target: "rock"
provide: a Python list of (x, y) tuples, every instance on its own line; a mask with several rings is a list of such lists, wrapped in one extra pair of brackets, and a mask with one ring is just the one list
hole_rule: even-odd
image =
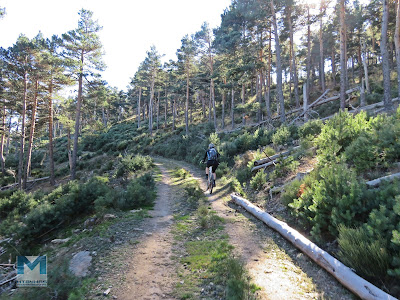
[(76, 234), (81, 232), (81, 229), (76, 229), (72, 232)]
[(106, 214), (103, 216), (103, 220), (107, 221), (112, 219), (116, 219), (118, 217), (112, 214)]
[(96, 224), (97, 219), (95, 216), (94, 218), (90, 218), (85, 221), (84, 223), (84, 227), (90, 227)]
[(84, 277), (88, 275), (89, 271), (89, 266), (90, 268), (92, 258), (89, 251), (81, 251), (74, 255), (69, 264), (69, 269), (75, 276), (80, 277)]
[(70, 238), (67, 238), (63, 239), (55, 239), (50, 242), (53, 244), (62, 244), (67, 242), (71, 239)]
[(143, 209), (139, 209), (135, 210), (130, 210), (131, 213), (134, 213), (139, 212)]
[(106, 296), (111, 292), (111, 288), (108, 288), (107, 290), (103, 292), (103, 295)]

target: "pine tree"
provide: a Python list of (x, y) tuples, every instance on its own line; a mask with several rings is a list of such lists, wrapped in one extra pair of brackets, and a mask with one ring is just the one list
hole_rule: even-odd
[(71, 177), (74, 180), (76, 176), (76, 169), (78, 146), (78, 139), (80, 128), (83, 87), (83, 79), (91, 76), (95, 70), (102, 70), (106, 67), (101, 60), (102, 54), (102, 45), (98, 33), (103, 28), (99, 26), (97, 21), (92, 20), (93, 12), (83, 9), (79, 13), (80, 17), (78, 24), (78, 28), (63, 35), (65, 51), (67, 56), (72, 64), (72, 72), (78, 76), (78, 91), (76, 109), (75, 124), (74, 143), (72, 156)]

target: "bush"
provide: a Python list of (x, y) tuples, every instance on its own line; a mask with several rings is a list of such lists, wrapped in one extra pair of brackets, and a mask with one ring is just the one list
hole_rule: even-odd
[(284, 126), (279, 127), (277, 131), (273, 134), (272, 139), (272, 141), (275, 146), (282, 145), (289, 143), (291, 136), (289, 129), (289, 127), (282, 125)]
[(153, 206), (156, 197), (155, 186), (155, 182), (151, 173), (147, 173), (139, 178), (133, 180), (128, 184), (126, 192), (116, 201), (116, 205), (118, 209), (125, 210), (134, 209), (144, 207), (149, 207)]
[(307, 122), (299, 128), (299, 134), (300, 138), (304, 139), (308, 137), (309, 136), (315, 137), (319, 135), (321, 132), (323, 126), (323, 122), (320, 120), (312, 120)]
[(387, 248), (387, 243), (383, 238), (378, 236), (371, 238), (366, 229), (362, 227), (356, 228), (351, 228), (341, 225), (338, 227), (339, 233), (338, 241), (339, 247), (339, 256), (346, 265), (354, 269), (363, 277), (368, 278), (381, 279), (387, 276), (387, 271), (389, 267), (390, 257)]
[(297, 180), (294, 180), (285, 186), (284, 192), (282, 193), (281, 200), (283, 204), (287, 206), (290, 202), (291, 203), (301, 195), (302, 191), (302, 185), (300, 181), (296, 179)]
[(119, 164), (116, 174), (117, 177), (124, 177), (126, 178), (139, 171), (146, 171), (150, 169), (153, 165), (153, 161), (151, 157), (138, 154), (134, 156), (130, 155), (125, 156), (127, 157), (122, 158)]
[(293, 208), (293, 213), (297, 216), (308, 222), (311, 227), (311, 233), (318, 241), (325, 235), (332, 237), (337, 237), (338, 233), (337, 227), (340, 223), (346, 226), (360, 226), (365, 220), (368, 207), (364, 195), (365, 186), (358, 181), (355, 175), (355, 172), (348, 168), (345, 164), (342, 163), (337, 165), (327, 166), (319, 170), (315, 180), (312, 181), (310, 186), (306, 188), (299, 198), (290, 203), (289, 207)]
[(366, 113), (362, 112), (354, 116), (346, 112), (340, 112), (333, 117), (322, 129), (321, 133), (316, 140), (316, 144), (318, 148), (319, 160), (322, 165), (332, 162), (338, 162), (342, 154), (349, 145), (364, 131), (368, 129), (368, 125)]
[(5, 218), (11, 213), (18, 215), (24, 215), (34, 207), (37, 205), (37, 201), (33, 197), (31, 194), (27, 194), (22, 191), (15, 191), (12, 195), (4, 197), (5, 198), (0, 198), (0, 217)]
[(267, 174), (265, 174), (263, 170), (259, 171), (258, 171), (256, 175), (250, 180), (250, 186), (255, 190), (261, 190), (263, 186), (267, 181)]

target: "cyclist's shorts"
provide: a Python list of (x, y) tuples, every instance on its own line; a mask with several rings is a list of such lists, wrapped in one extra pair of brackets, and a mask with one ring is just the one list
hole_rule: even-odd
[(212, 166), (212, 171), (214, 174), (219, 164), (216, 160), (208, 160), (207, 163), (207, 168), (211, 166)]

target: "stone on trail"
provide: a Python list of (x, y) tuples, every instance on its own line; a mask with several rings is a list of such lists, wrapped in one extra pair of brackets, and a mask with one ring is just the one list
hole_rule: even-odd
[(81, 251), (74, 255), (70, 262), (69, 266), (69, 270), (76, 276), (79, 277), (84, 277), (88, 275), (89, 271), (89, 266), (90, 268), (92, 258), (89, 251)]

